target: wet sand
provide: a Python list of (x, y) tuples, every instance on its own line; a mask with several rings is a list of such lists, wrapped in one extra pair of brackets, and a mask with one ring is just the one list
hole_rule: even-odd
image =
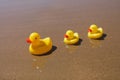
[[(119, 34), (120, 26), (119, 28), (120, 22), (120, 1), (118, 0), (89, 0), (40, 0), (42, 1), (36, 0), (32, 1), (32, 0), (5, 0), (0, 0), (0, 45), (1, 43), (0, 50), (0, 80), (120, 80), (120, 45), (119, 40), (120, 42)], [(53, 39), (53, 45), (57, 47), (51, 54), (42, 56), (35, 56), (30, 54), (28, 50), (29, 45), (25, 41), (29, 34), (34, 31), (39, 32), (42, 38), (49, 36)], [(87, 37), (87, 30), (91, 24), (96, 23), (99, 27), (103, 27), (104, 31), (106, 35), (103, 40), (92, 40)], [(63, 37), (67, 29), (72, 29), (80, 34), (81, 41), (80, 45), (74, 45), (70, 46), (63, 43)]]

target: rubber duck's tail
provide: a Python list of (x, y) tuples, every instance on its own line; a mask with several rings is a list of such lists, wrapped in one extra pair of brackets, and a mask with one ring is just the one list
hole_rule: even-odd
[(77, 33), (78, 32), (74, 33), (74, 36), (77, 38), (79, 38), (79, 34)]
[(103, 29), (102, 28), (98, 28), (98, 31), (101, 33), (103, 33)]
[(46, 37), (48, 38), (44, 38), (43, 41), (44, 41), (46, 45), (48, 45), (52, 44), (52, 41), (50, 37)]

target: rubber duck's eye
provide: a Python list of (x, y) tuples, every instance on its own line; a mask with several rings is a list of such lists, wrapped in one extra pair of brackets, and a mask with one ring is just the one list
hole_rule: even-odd
[(37, 39), (37, 37), (34, 38)]
[(68, 34), (71, 35), (71, 33)]

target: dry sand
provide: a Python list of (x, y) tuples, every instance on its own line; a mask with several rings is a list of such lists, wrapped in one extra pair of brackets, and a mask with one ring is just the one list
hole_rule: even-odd
[[(0, 0), (0, 57), (0, 80), (120, 80), (120, 45), (119, 41), (120, 41), (119, 35), (120, 25), (120, 0)], [(42, 56), (34, 56), (29, 53), (28, 49), (29, 45), (25, 41), (29, 34), (34, 31), (39, 32), (42, 38), (49, 36), (53, 39), (53, 45), (57, 47), (51, 54)], [(80, 34), (82, 40), (80, 45), (74, 46), (68, 46), (63, 43), (63, 37), (67, 29), (72, 29)], [(94, 40), (88, 39), (87, 35), (87, 31), (89, 27), (93, 23), (97, 24), (99, 27), (103, 27), (104, 31), (106, 35), (103, 40)]]

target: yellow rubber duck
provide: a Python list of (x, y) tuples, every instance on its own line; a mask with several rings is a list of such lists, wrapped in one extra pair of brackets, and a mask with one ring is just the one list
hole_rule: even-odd
[(75, 32), (71, 30), (67, 30), (65, 35), (64, 36), (64, 43), (67, 44), (76, 44), (79, 40), (79, 34), (77, 32), (73, 33)]
[(31, 54), (38, 55), (44, 54), (48, 52), (52, 49), (52, 41), (50, 37), (49, 37), (42, 39), (41, 39), (39, 34), (37, 32), (33, 32), (33, 34), (32, 32), (27, 40), (28, 43), (30, 43), (29, 50), (31, 53)]
[(103, 29), (101, 27), (99, 28), (96, 26), (98, 25), (92, 24), (88, 30), (88, 37), (93, 39), (97, 39), (102, 37), (103, 35)]

